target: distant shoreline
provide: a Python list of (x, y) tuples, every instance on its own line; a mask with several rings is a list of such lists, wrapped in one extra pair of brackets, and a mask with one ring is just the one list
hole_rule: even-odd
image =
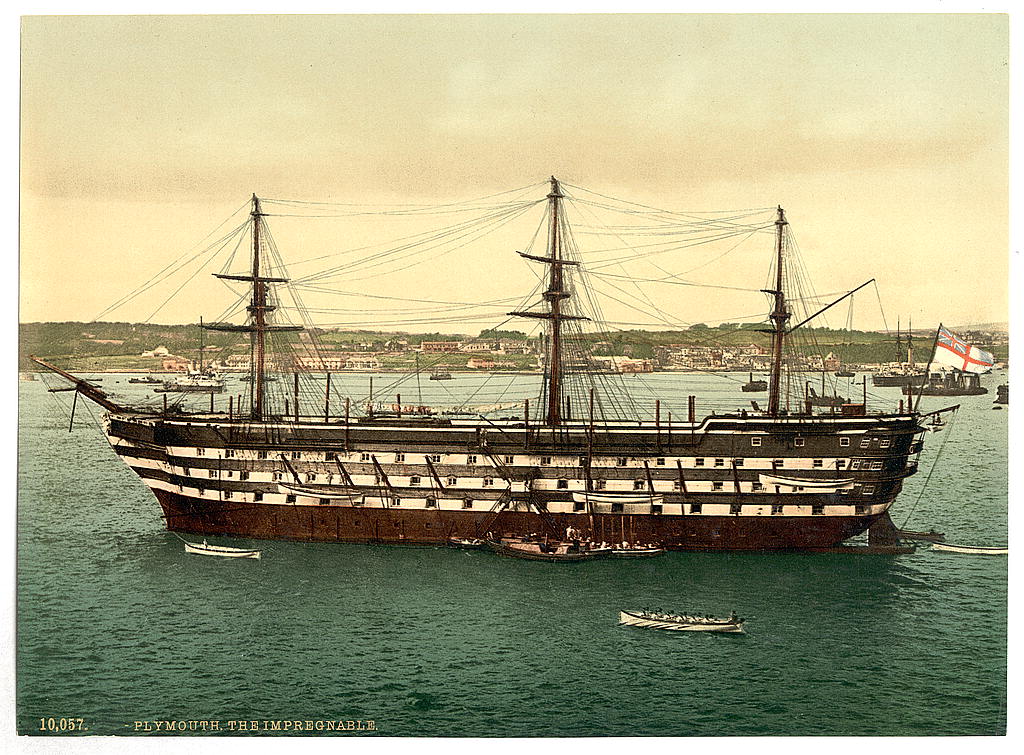
[[(743, 374), (768, 375), (768, 370), (751, 370), (746, 368), (697, 369), (676, 368), (656, 370), (651, 372), (590, 371), (586, 374), (620, 375), (624, 376), (637, 375), (672, 374)], [(183, 371), (132, 370), (128, 369), (109, 369), (107, 370), (81, 370), (82, 373), (91, 374), (171, 376), (183, 374)], [(472, 375), (476, 374), (499, 375), (543, 375), (541, 370), (499, 370), (445, 369), (451, 375)], [(379, 369), (348, 369), (328, 372), (333, 375), (360, 374), (414, 374), (414, 370), (389, 368)], [(878, 371), (883, 365), (877, 365), (856, 370), (857, 374), (871, 374)], [(223, 377), (242, 376), (248, 375), (250, 371), (229, 371), (220, 373)], [(328, 371), (301, 370), (301, 374), (326, 375)], [(803, 374), (821, 375), (821, 370), (797, 370)], [(45, 370), (38, 369), (19, 372), (44, 373)], [(278, 374), (294, 374), (292, 373), (274, 373)]]

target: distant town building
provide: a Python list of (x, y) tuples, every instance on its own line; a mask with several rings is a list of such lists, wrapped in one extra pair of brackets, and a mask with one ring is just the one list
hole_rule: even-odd
[(472, 357), (467, 362), (466, 367), (473, 369), (492, 369), (498, 365), (494, 360), (477, 357)]
[(531, 344), (527, 341), (501, 341), (498, 345), (497, 352), (506, 355), (526, 355), (532, 353)]
[(143, 357), (165, 357), (170, 355), (169, 351), (165, 346), (159, 346), (154, 349), (150, 351), (143, 352), (141, 355)]
[(421, 344), (421, 351), (425, 353), (454, 353), (460, 350), (462, 343), (458, 341), (423, 341)]
[(377, 358), (370, 356), (354, 356), (348, 358), (345, 362), (345, 369), (374, 370), (379, 370), (381, 367), (381, 363)]
[(635, 373), (648, 373), (654, 371), (654, 365), (653, 360), (647, 359), (637, 359), (621, 355), (615, 355), (613, 356), (595, 356), (591, 358), (600, 368), (607, 369), (615, 372), (632, 374)]
[(767, 350), (754, 344), (720, 347), (714, 346), (694, 346), (679, 344), (672, 344), (665, 347), (659, 347), (656, 351), (657, 360), (660, 365), (686, 369), (702, 370), (729, 369), (733, 370), (762, 369), (770, 360)]
[(335, 354), (296, 356), (293, 360), (294, 368), (299, 371), (320, 371), (329, 372), (350, 369), (379, 369), (381, 365), (378, 359), (372, 356), (356, 356), (345, 353)]

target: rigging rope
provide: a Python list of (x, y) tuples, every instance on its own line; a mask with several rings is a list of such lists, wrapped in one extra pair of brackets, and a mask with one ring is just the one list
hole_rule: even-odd
[(953, 416), (946, 430), (947, 434), (944, 438), (935, 457), (916, 500), (910, 509), (905, 520), (899, 529), (903, 529), (909, 521), (914, 511), (921, 500), (926, 490), (945, 447), (946, 443), (951, 435), (957, 419), (958, 411), (954, 411)]

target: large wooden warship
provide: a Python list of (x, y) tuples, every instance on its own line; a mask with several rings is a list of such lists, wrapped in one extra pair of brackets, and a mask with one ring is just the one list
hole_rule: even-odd
[(334, 542), (442, 544), (453, 538), (499, 538), (545, 534), (559, 538), (568, 530), (596, 540), (646, 542), (672, 549), (750, 550), (827, 548), (863, 532), (888, 512), (907, 478), (917, 472), (925, 428), (911, 401), (894, 412), (869, 412), (864, 402), (819, 408), (784, 398), (784, 344), (795, 328), (784, 288), (788, 224), (781, 206), (774, 213), (774, 287), (766, 290), (773, 305), (769, 315), (771, 365), (766, 405), (697, 417), (695, 397), (689, 397), (687, 417), (666, 416), (655, 406), (654, 417), (610, 418), (601, 413), (593, 389), (568, 394), (564, 387), (570, 359), (563, 353), (564, 329), (587, 318), (569, 306), (575, 289), (566, 281), (580, 261), (564, 255), (563, 191), (554, 177), (546, 198), (545, 252), (519, 255), (545, 268), (541, 306), (508, 314), (542, 321), (546, 332), (542, 396), (517, 417), (455, 416), (358, 407), (331, 394), (330, 375), (318, 402), (300, 398), (297, 373), (292, 401), (281, 406), (268, 400), (267, 348), (270, 335), (298, 327), (274, 322), (273, 287), (287, 281), (265, 270), (265, 217), (257, 196), (251, 202), (251, 263), (245, 273), (219, 275), (245, 285), (249, 291), (245, 323), (206, 323), (207, 329), (237, 332), (247, 338), (251, 359), (247, 400), (222, 411), (188, 413), (164, 407), (144, 410), (123, 406), (97, 386), (43, 360), (36, 360), (71, 381), (76, 392), (105, 408), (102, 421), (112, 449), (154, 493), (170, 531), (200, 535)]

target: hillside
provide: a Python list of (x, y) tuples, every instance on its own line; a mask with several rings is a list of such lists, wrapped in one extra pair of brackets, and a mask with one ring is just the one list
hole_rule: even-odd
[[(200, 332), (198, 324), (162, 325), (115, 322), (44, 322), (19, 325), (19, 370), (34, 369), (27, 358), (30, 353), (82, 371), (160, 369), (160, 360), (140, 355), (163, 345), (172, 355), (198, 359)], [(655, 331), (636, 330), (588, 334), (581, 339), (594, 356), (618, 355), (657, 360), (667, 347), (682, 346), (736, 347), (753, 344), (767, 349), (771, 337), (757, 330), (761, 325), (727, 323), (714, 327), (701, 324), (685, 330)], [(326, 350), (386, 354), (381, 366), (398, 369), (411, 368), (415, 362), (414, 350), (424, 341), (472, 341), (480, 336), (427, 333), (406, 333), (317, 329), (316, 335)], [(798, 348), (805, 354), (836, 352), (845, 363), (874, 363), (890, 362), (895, 356), (895, 337), (879, 332), (802, 328)], [(207, 358), (222, 360), (230, 356), (248, 354), (248, 343), (237, 334), (206, 331), (203, 336), (207, 349)], [(914, 334), (919, 359), (925, 360), (932, 334), (920, 332)], [(999, 360), (1009, 357), (1005, 335), (994, 344), (977, 343), (993, 351)], [(527, 337), (516, 331), (482, 332), (487, 339), (518, 340)], [(452, 368), (466, 363), (466, 354), (458, 353), (441, 360)], [(527, 369), (536, 363), (533, 357), (510, 358), (516, 369)], [(285, 334), (287, 340), (293, 342), (306, 334)]]

